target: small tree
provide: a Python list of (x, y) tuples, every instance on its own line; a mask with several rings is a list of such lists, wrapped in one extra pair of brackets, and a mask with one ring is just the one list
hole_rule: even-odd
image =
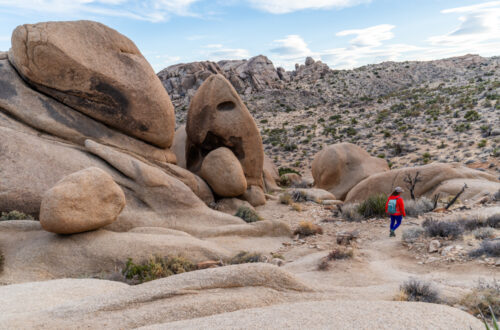
[(418, 170), (413, 178), (412, 178), (410, 174), (406, 174), (408, 175), (402, 180), (407, 183), (407, 187), (409, 190), (411, 195), (411, 199), (414, 200), (415, 200), (415, 198), (414, 191), (417, 183), (422, 181), (419, 177), (419, 172)]

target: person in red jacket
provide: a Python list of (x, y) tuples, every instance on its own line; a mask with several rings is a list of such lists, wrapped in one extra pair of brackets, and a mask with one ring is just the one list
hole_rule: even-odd
[(396, 187), (394, 191), (391, 196), (387, 199), (385, 210), (389, 214), (391, 219), (390, 230), (390, 237), (395, 237), (395, 231), (400, 225), (402, 221), (403, 216), (406, 216), (403, 199), (400, 195), (403, 191), (402, 187)]

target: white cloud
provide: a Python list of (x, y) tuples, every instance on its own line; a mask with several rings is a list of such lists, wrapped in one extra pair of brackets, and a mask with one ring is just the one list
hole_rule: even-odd
[(246, 49), (236, 48), (227, 48), (220, 44), (210, 44), (201, 47), (208, 49), (207, 51), (203, 51), (202, 53), (204, 57), (212, 61), (215, 61), (231, 59), (243, 59), (251, 57), (249, 53)]
[(252, 6), (258, 9), (275, 14), (283, 14), (306, 9), (322, 9), (343, 8), (371, 2), (371, 0), (248, 0)]
[(56, 14), (75, 15), (89, 14), (107, 16), (127, 17), (132, 19), (143, 20), (154, 22), (166, 21), (172, 15), (195, 16), (190, 10), (190, 6), (200, 0), (148, 0), (144, 1), (124, 0), (24, 0), (20, 1), (4, 0), (0, 0), (0, 8), (11, 9), (21, 9), (26, 11), (43, 12)]
[(297, 57), (310, 55), (311, 53), (305, 41), (298, 35), (288, 35), (283, 39), (275, 40), (274, 42), (276, 46), (275, 48), (271, 49), (271, 52), (276, 53), (280, 55), (287, 56)]
[(361, 29), (345, 30), (337, 33), (336, 36), (344, 36), (355, 35), (356, 37), (350, 41), (350, 44), (355, 47), (371, 47), (380, 46), (383, 41), (392, 39), (395, 35), (390, 31), (396, 26), (388, 24), (383, 24)]

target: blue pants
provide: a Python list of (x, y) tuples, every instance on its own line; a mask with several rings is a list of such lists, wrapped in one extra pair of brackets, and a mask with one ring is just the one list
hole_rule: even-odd
[(402, 221), (403, 216), (401, 215), (397, 216), (395, 215), (391, 215), (391, 220), (390, 229), (391, 231), (395, 231), (400, 225)]

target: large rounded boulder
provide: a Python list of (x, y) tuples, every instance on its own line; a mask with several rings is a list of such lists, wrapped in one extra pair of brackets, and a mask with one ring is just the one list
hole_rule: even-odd
[(314, 180), (314, 187), (326, 190), (330, 192), (338, 198), (343, 200), (351, 189), (353, 187), (361, 181), (373, 174), (388, 171), (389, 169), (386, 161), (382, 159), (370, 156), (366, 151), (355, 145), (350, 143), (339, 143), (327, 147), (316, 154), (312, 163), (312, 173)]
[(186, 161), (187, 169), (199, 174), (204, 159), (209, 152), (220, 147), (226, 147), (232, 151), (241, 164), (247, 181), (248, 189), (254, 185), (256, 189), (263, 190), (263, 171), (264, 155), (261, 136), (257, 127), (251, 115), (233, 87), (222, 75), (218, 74), (209, 77), (200, 87), (194, 96), (189, 107), (186, 126), (187, 139), (186, 146)]
[(201, 177), (206, 180), (209, 185), (217, 195), (225, 197), (233, 197), (241, 195), (247, 190), (247, 184), (243, 170), (238, 160), (232, 152), (228, 148), (222, 147), (212, 151), (205, 157), (201, 169)]
[[(351, 202), (362, 201), (373, 195), (383, 193), (388, 195), (398, 186), (406, 188), (408, 179), (418, 179), (414, 192), (416, 197), (425, 196), (430, 197), (437, 193), (444, 193), (451, 195), (455, 195), (460, 191), (464, 184), (474, 183), (472, 190), (477, 191), (477, 187), (483, 186), (483, 191), (490, 188), (492, 185), (498, 187), (498, 181), (493, 175), (473, 169), (457, 164), (432, 163), (427, 165), (422, 166), (398, 169), (375, 174), (358, 183), (355, 187), (350, 190), (346, 197), (346, 202)], [(407, 188), (403, 194), (403, 198), (410, 198), (410, 194)], [(465, 196), (469, 195), (466, 189)]]
[(87, 21), (71, 21), (69, 22), (50, 22), (17, 26), (12, 35), (12, 47), (9, 53), (9, 59), (23, 78), (38, 90), (83, 113), (101, 122), (127, 134), (162, 148), (169, 148), (172, 142), (175, 128), (174, 108), (167, 93), (152, 68), (132, 41), (115, 30), (97, 22)]
[(48, 231), (60, 234), (71, 234), (83, 232), (100, 228), (115, 221), (125, 206), (125, 196), (119, 185), (115, 183), (112, 177), (104, 171), (96, 167), (91, 167), (66, 176), (53, 187), (45, 193), (42, 199), (40, 211), (40, 223), (43, 228)]

